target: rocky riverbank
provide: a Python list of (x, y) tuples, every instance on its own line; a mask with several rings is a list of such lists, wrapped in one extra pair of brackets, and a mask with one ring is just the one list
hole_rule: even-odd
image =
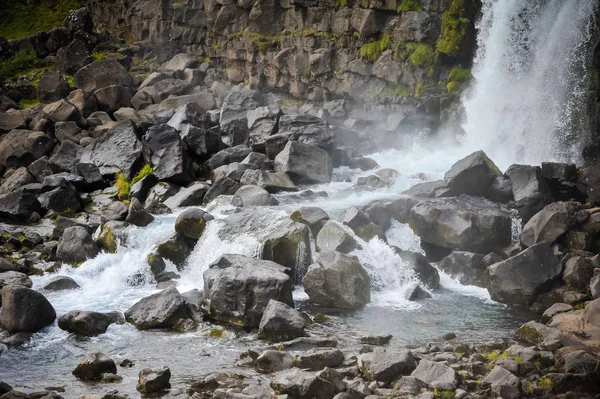
[[(279, 95), (225, 83), (222, 72), (208, 63), (181, 52), (167, 61), (134, 66), (133, 61), (142, 49), (133, 45), (111, 54), (107, 59), (92, 61), (82, 46), (82, 66), (75, 50), (60, 52), (72, 61), (73, 83), (54, 71), (44, 73), (35, 93), (43, 104), (18, 111), (9, 97), (3, 97), (4, 112), (0, 113), (0, 238), (1, 338), (0, 353), (21, 347), (55, 323), (75, 339), (104, 336), (113, 324), (129, 324), (141, 331), (158, 329), (178, 333), (208, 330), (213, 336), (241, 330), (252, 333), (251, 343), (231, 368), (169, 388), (171, 370), (160, 363), (140, 370), (136, 386), (141, 395), (230, 398), (335, 398), (394, 397), (447, 398), (594, 397), (598, 394), (600, 335), (600, 289), (598, 181), (598, 166), (593, 161), (580, 168), (570, 164), (513, 165), (503, 172), (480, 150), (456, 162), (442, 180), (421, 182), (400, 195), (345, 209), (341, 215), (331, 215), (316, 206), (302, 206), (280, 218), (275, 215), (281, 192), (312, 200), (328, 194), (313, 186), (331, 183), (336, 168), (358, 169), (368, 173), (353, 184), (356, 192), (386, 191), (399, 177), (399, 171), (383, 168), (366, 155), (390, 144), (386, 140), (406, 118), (374, 122), (345, 100), (300, 104)], [(362, 308), (372, 301), (373, 279), (353, 252), (373, 240), (387, 241), (385, 233), (396, 222), (408, 225), (419, 236), (424, 254), (392, 246), (400, 268), (407, 268), (406, 301), (425, 301), (439, 288), (439, 268), (464, 284), (486, 288), (493, 300), (540, 315), (515, 331), (514, 341), (466, 345), (449, 335), (438, 341), (404, 348), (390, 347), (390, 336), (362, 337), (363, 348), (357, 351), (338, 346), (336, 334), (320, 335), (313, 326), (330, 322), (328, 314)], [(98, 312), (80, 308), (59, 315), (47, 297), (55, 291), (81, 289), (76, 281), (60, 273), (38, 290), (33, 290), (32, 276), (55, 273), (65, 264), (73, 268), (128, 245), (130, 226), (150, 226), (158, 216), (178, 211), (173, 230), (148, 253), (145, 266), (127, 277), (131, 287), (155, 285), (158, 291), (136, 302), (124, 312)], [(223, 224), (222, 234), (242, 232), (260, 243), (256, 256), (222, 252), (202, 274), (203, 286), (183, 293), (177, 289), (180, 274), (194, 268), (189, 256), (212, 225)], [(133, 363), (128, 358), (117, 362), (96, 350), (73, 366), (73, 379), (102, 390), (106, 399), (120, 397), (121, 371)], [(22, 393), (0, 382), (0, 398), (73, 397), (68, 388)], [(65, 30), (93, 34), (85, 11), (72, 12)], [(294, 308), (293, 291), (302, 287), (313, 307), (302, 313)], [(217, 214), (215, 204), (229, 203), (228, 214)]]

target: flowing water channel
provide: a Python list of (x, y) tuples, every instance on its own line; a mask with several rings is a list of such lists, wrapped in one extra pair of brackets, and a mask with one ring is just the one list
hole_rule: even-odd
[[(182, 387), (190, 380), (211, 372), (231, 368), (242, 350), (265, 345), (255, 339), (255, 333), (229, 330), (222, 339), (208, 336), (212, 327), (206, 326), (197, 332), (180, 334), (162, 331), (137, 331), (131, 324), (111, 325), (106, 334), (93, 338), (77, 338), (58, 328), (56, 324), (41, 331), (25, 347), (11, 349), (0, 357), (0, 376), (23, 390), (35, 390), (50, 386), (66, 386), (70, 394), (108, 391), (114, 386), (104, 384), (88, 385), (78, 381), (69, 373), (85, 353), (91, 350), (102, 351), (117, 361), (127, 358), (137, 363), (132, 369), (118, 368), (125, 381), (114, 385), (115, 389), (136, 396), (135, 387), (139, 370), (145, 366), (167, 365), (172, 369), (172, 385)], [(433, 297), (420, 303), (404, 300), (403, 292), (416, 278), (387, 244), (374, 239), (353, 252), (366, 268), (372, 280), (372, 302), (362, 310), (332, 314), (332, 323), (310, 326), (309, 331), (316, 335), (329, 335), (335, 337), (346, 351), (356, 353), (360, 347), (360, 337), (369, 334), (393, 334), (392, 347), (438, 340), (444, 333), (453, 332), (464, 342), (478, 342), (510, 338), (515, 329), (532, 315), (510, 312), (505, 306), (492, 302), (484, 289), (461, 285), (442, 273), (440, 289), (431, 292)], [(82, 288), (74, 291), (45, 293), (59, 315), (71, 310), (124, 311), (141, 298), (157, 291), (153, 283), (133, 287), (128, 284), (128, 277), (141, 272), (150, 275), (145, 259), (157, 242), (172, 235), (175, 218), (181, 209), (172, 214), (159, 217), (146, 228), (131, 227), (126, 245), (121, 245), (115, 254), (103, 253), (75, 269), (65, 265), (57, 274), (71, 276)], [(402, 174), (391, 188), (375, 191), (363, 191), (352, 188), (358, 178), (373, 173), (345, 168), (336, 169), (332, 184), (309, 187), (316, 192), (326, 192), (329, 196), (303, 200), (292, 194), (276, 195), (282, 204), (276, 207), (256, 208), (253, 212), (259, 229), (271, 229), (301, 206), (320, 206), (334, 218), (351, 205), (364, 205), (375, 199), (396, 198), (400, 192), (423, 179), (438, 179), (462, 154), (462, 150), (433, 152), (416, 143), (408, 152), (392, 150), (371, 155), (383, 167), (393, 167)], [(195, 288), (202, 289), (202, 272), (222, 254), (233, 253), (257, 256), (261, 244), (247, 231), (223, 233), (226, 225), (221, 220), (235, 209), (222, 198), (204, 208), (217, 217), (208, 226), (190, 257), (178, 283), (180, 293)], [(408, 226), (395, 222), (387, 233), (388, 243), (406, 250), (420, 251), (419, 239)], [(313, 311), (301, 286), (293, 292), (297, 308)], [(39, 289), (52, 275), (33, 277), (35, 288)], [(175, 265), (168, 265), (175, 272)]]

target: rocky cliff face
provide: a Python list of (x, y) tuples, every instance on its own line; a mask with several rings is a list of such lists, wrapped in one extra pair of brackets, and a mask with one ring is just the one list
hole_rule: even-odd
[(413, 118), (433, 129), (444, 119), (442, 110), (448, 107), (460, 85), (468, 76), (468, 71), (456, 66), (470, 67), (474, 47), (474, 22), (480, 7), (478, 0), (269, 0), (263, 1), (241, 0), (113, 0), (109, 1), (83, 0), (83, 4), (92, 14), (97, 27), (122, 35), (133, 42), (142, 40), (156, 43), (156, 49), (179, 47), (201, 59), (218, 65), (232, 83), (245, 83), (264, 89), (285, 91), (298, 98), (319, 101), (342, 97), (351, 99), (369, 110), (420, 116)]

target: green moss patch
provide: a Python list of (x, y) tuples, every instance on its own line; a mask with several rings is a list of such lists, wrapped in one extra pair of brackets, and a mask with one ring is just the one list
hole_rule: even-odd
[(453, 0), (449, 9), (443, 14), (442, 21), (442, 33), (437, 43), (437, 50), (441, 53), (453, 56), (459, 54), (460, 46), (466, 34), (468, 26), (470, 22), (465, 16), (464, 0)]
[(372, 62), (376, 61), (386, 49), (390, 46), (391, 42), (391, 36), (386, 34), (380, 40), (369, 43), (363, 45), (360, 50), (360, 54), (361, 58), (365, 59)]
[(70, 10), (81, 8), (77, 0), (3, 0), (3, 5), (0, 10), (0, 35), (9, 40), (16, 40), (21, 39), (40, 31), (47, 31), (61, 25), (68, 14)]
[(419, 67), (423, 67), (428, 68), (434, 65), (436, 56), (434, 49), (430, 46), (420, 42), (412, 53), (410, 57), (411, 62), (414, 66)]
[(420, 0), (403, 0), (400, 4), (397, 9), (398, 12), (417, 11), (422, 11), (421, 3)]

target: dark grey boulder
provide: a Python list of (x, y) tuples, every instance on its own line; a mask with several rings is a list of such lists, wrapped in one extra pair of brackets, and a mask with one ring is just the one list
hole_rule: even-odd
[(83, 227), (77, 226), (73, 226), (65, 229), (61, 238), (60, 238), (57, 250), (57, 257), (58, 259), (67, 263), (80, 263), (94, 257), (99, 254), (99, 249), (87, 230)]
[(71, 290), (81, 288), (72, 278), (65, 276), (56, 276), (44, 284), (43, 289), (49, 291), (56, 291)]
[(482, 198), (466, 196), (449, 198), (425, 200), (412, 207), (409, 224), (415, 233), (425, 242), (446, 248), (479, 253), (487, 253), (496, 251), (511, 244), (512, 224), (511, 216), (505, 207)]
[(321, 184), (330, 182), (332, 174), (332, 163), (330, 158), (326, 151), (315, 146), (298, 142), (288, 142), (282, 151), (275, 157), (274, 164), (275, 171), (286, 173), (295, 184)]
[(152, 393), (159, 392), (164, 389), (170, 386), (169, 382), (171, 377), (171, 373), (169, 367), (163, 367), (159, 368), (145, 368), (140, 371), (137, 386), (137, 391), (144, 393)]
[(284, 303), (273, 300), (269, 300), (261, 319), (259, 326), (258, 335), (259, 339), (263, 339), (273, 341), (287, 341), (304, 335), (304, 329), (307, 324), (306, 319), (301, 313)]
[(191, 239), (199, 239), (204, 231), (208, 222), (214, 219), (213, 216), (199, 208), (191, 208), (185, 210), (177, 217), (174, 228), (177, 233)]
[(10, 271), (22, 272), (26, 272), (27, 268), (27, 267), (17, 263), (14, 263), (7, 259), (0, 257), (0, 273), (2, 273)]
[(493, 300), (504, 303), (515, 305), (528, 306), (533, 303), (537, 295), (545, 292), (561, 274), (562, 267), (548, 243), (542, 242), (533, 246), (514, 256), (487, 268), (489, 276), (488, 290)]
[(70, 93), (70, 87), (66, 80), (58, 71), (46, 71), (40, 78), (37, 87), (37, 92), (40, 102), (45, 103), (50, 103), (64, 98)]
[(102, 210), (102, 218), (103, 222), (110, 221), (124, 221), (128, 214), (129, 210), (128, 206), (124, 203), (120, 201), (113, 201)]
[(220, 145), (222, 145), (221, 140), (217, 132), (210, 130), (206, 130), (195, 126), (187, 125), (179, 132), (189, 152), (198, 157), (205, 159), (211, 155), (216, 154), (219, 150)]
[(49, 160), (50, 166), (56, 169), (74, 174), (77, 173), (77, 165), (79, 162), (84, 151), (84, 148), (70, 140), (65, 140), (61, 144)]
[(271, 299), (293, 306), (291, 279), (287, 273), (288, 269), (274, 262), (249, 258), (245, 256), (228, 254), (222, 256), (204, 272), (204, 289), (205, 305), (211, 316), (216, 319), (230, 324), (254, 327), (258, 327), (264, 311)]
[(406, 350), (398, 352), (384, 349), (380, 347), (376, 347), (373, 352), (359, 355), (357, 362), (357, 367), (361, 373), (373, 380), (380, 381), (389, 384), (403, 376), (408, 375), (416, 369), (416, 361), (413, 355), (410, 351)]
[(219, 124), (220, 129), (227, 138), (228, 144), (231, 146), (248, 143), (249, 135), (247, 112), (256, 109), (260, 104), (261, 99), (258, 92), (254, 90), (245, 88), (240, 90), (234, 90), (226, 97), (222, 107)]
[(151, 174), (144, 177), (140, 180), (135, 183), (131, 186), (129, 195), (130, 199), (133, 198), (137, 198), (140, 202), (145, 203), (151, 190), (158, 182), (157, 178), (152, 174)]
[(425, 256), (417, 252), (405, 251), (397, 247), (393, 247), (394, 251), (407, 265), (416, 275), (419, 280), (430, 288), (435, 288), (439, 287), (440, 281), (439, 271), (430, 264)]
[(187, 317), (187, 310), (184, 299), (179, 293), (176, 288), (171, 287), (142, 299), (135, 304), (125, 312), (125, 316), (126, 320), (140, 330), (155, 328), (168, 328), (172, 327), (178, 319)]
[[(402, 194), (412, 197), (419, 198), (432, 198), (449, 197), (454, 195), (445, 180), (438, 180), (436, 181), (431, 181), (427, 182), (419, 183), (402, 192)], [(375, 188), (381, 188), (388, 186), (381, 179)], [(374, 184), (369, 184), (372, 186)]]
[(111, 358), (104, 354), (99, 352), (89, 352), (84, 357), (72, 372), (74, 376), (82, 380), (87, 381), (101, 380), (103, 374), (108, 373), (117, 374), (117, 368), (115, 363)]
[(76, 74), (81, 69), (92, 62), (93, 60), (90, 55), (87, 45), (83, 42), (81, 40), (75, 39), (68, 46), (58, 49), (55, 61), (57, 70), (62, 73), (70, 75)]
[(17, 191), (21, 187), (35, 182), (34, 178), (28, 171), (26, 167), (22, 167), (13, 172), (4, 182), (0, 187), (0, 195), (1, 195)]
[(590, 260), (581, 256), (574, 256), (566, 261), (562, 275), (562, 277), (567, 286), (577, 290), (584, 291), (587, 289), (594, 274), (595, 264)]
[(449, 255), (447, 256), (438, 263), (438, 267), (443, 271), (459, 281), (464, 285), (474, 285), (486, 288), (484, 273), (488, 265), (484, 260), (485, 255), (463, 251), (454, 251)]
[(44, 132), (15, 129), (0, 137), (0, 165), (8, 167), (14, 167), (29, 166), (29, 164), (49, 153), (55, 145), (55, 140), (48, 136)]
[(263, 188), (271, 194), (283, 191), (289, 191), (294, 192), (299, 190), (297, 186), (293, 183), (287, 174), (280, 172), (273, 172), (251, 169), (245, 171), (240, 180), (241, 185), (256, 185)]
[[(185, 261), (192, 251), (198, 239), (186, 237), (186, 235), (175, 233), (174, 235), (158, 244), (156, 248), (156, 252), (165, 259), (167, 259), (174, 263), (180, 270), (185, 266)], [(190, 234), (193, 234), (194, 230), (190, 230)], [(191, 226), (192, 229), (198, 226)]]
[(409, 300), (410, 301), (416, 301), (431, 298), (431, 294), (430, 294), (419, 285), (419, 283), (412, 283), (406, 290), (404, 295), (405, 299)]
[(167, 78), (168, 79), (163, 79), (155, 83), (149, 88), (153, 98), (155, 104), (159, 104), (164, 100), (171, 96), (177, 96), (181, 95), (188, 94), (192, 87), (189, 83), (179, 79)]
[(459, 195), (463, 194), (473, 196), (485, 197), (488, 193), (489, 189), (496, 178), (502, 176), (502, 173), (489, 157), (482, 151), (477, 151), (462, 159), (453, 165), (449, 171), (445, 174), (444, 179), (450, 189), (454, 195)]
[(75, 310), (62, 315), (58, 320), (58, 326), (63, 330), (85, 336), (94, 336), (104, 334), (109, 326), (117, 321), (114, 314)]
[(163, 204), (168, 198), (173, 196), (178, 193), (181, 189), (180, 187), (174, 184), (165, 182), (160, 182), (152, 187), (148, 193), (144, 205), (146, 209), (153, 213), (166, 213), (164, 212), (156, 212), (156, 210), (160, 210), (160, 207), (170, 209)]
[(529, 246), (545, 241), (552, 243), (565, 233), (577, 225), (578, 221), (576, 215), (581, 209), (581, 204), (576, 202), (555, 202), (546, 206), (539, 212), (534, 215), (525, 225), (522, 232), (521, 241), (524, 245)]
[(26, 221), (34, 214), (41, 215), (41, 205), (36, 197), (28, 193), (16, 191), (8, 194), (0, 195), (0, 221), (7, 222), (22, 222)]
[(332, 348), (314, 348), (300, 353), (295, 359), (297, 368), (319, 371), (327, 367), (333, 368), (338, 367), (344, 362), (345, 357), (341, 350)]
[(205, 194), (207, 193), (211, 186), (204, 182), (196, 182), (190, 186), (182, 189), (174, 195), (170, 197), (164, 201), (164, 205), (168, 206), (169, 208), (174, 209), (180, 207), (194, 206), (198, 206), (203, 204)]
[(421, 359), (416, 369), (410, 375), (426, 383), (429, 387), (446, 391), (453, 391), (458, 387), (460, 380), (458, 373), (450, 367), (443, 364), (426, 359)]
[(41, 294), (29, 288), (11, 285), (3, 287), (1, 291), (2, 295), (2, 307), (0, 313), (0, 326), (12, 333), (25, 332), (34, 333), (53, 323), (56, 318), (56, 312), (48, 300)]
[(160, 180), (167, 180), (184, 185), (193, 181), (193, 172), (190, 161), (184, 148), (184, 145), (176, 129), (166, 125), (158, 125), (150, 128), (144, 137), (152, 153), (151, 162), (153, 169), (153, 174)]
[(142, 144), (138, 139), (135, 125), (130, 121), (124, 121), (117, 124), (98, 139), (86, 147), (81, 159), (81, 163), (91, 163), (98, 166), (103, 176), (113, 176), (122, 171), (128, 180), (132, 179), (140, 166), (142, 153)]
[(351, 309), (361, 308), (371, 301), (371, 282), (369, 276), (356, 257), (349, 256), (339, 252), (325, 254), (319, 262), (310, 266), (302, 281), (305, 290), (309, 297), (311, 302), (324, 307)]
[(217, 198), (222, 195), (233, 195), (237, 192), (240, 187), (240, 183), (228, 177), (223, 177), (214, 183), (206, 193), (204, 197), (204, 203), (208, 204)]
[(79, 70), (74, 75), (73, 82), (76, 87), (90, 93), (102, 88), (113, 85), (118, 85), (126, 87), (131, 87), (134, 83), (133, 79), (129, 74), (124, 66), (115, 59), (108, 59), (94, 62)]
[(242, 162), (252, 151), (251, 149), (243, 145), (238, 145), (220, 151), (208, 160), (208, 165), (211, 170), (214, 170), (221, 166), (229, 164), (235, 162)]
[(109, 113), (112, 113), (124, 107), (130, 107), (131, 105), (132, 94), (130, 88), (119, 85), (110, 85), (99, 89), (94, 92), (93, 95), (95, 99), (99, 110)]
[(107, 181), (103, 178), (99, 168), (95, 164), (87, 163), (78, 163), (76, 167), (76, 173), (82, 177), (84, 181), (84, 184), (82, 188), (83, 192), (90, 192), (108, 187)]
[(524, 165), (511, 165), (505, 173), (510, 178), (512, 185), (514, 198), (520, 215), (524, 223), (527, 223), (531, 217), (541, 210), (547, 205), (553, 201), (550, 188), (542, 176), (540, 167)]
[(144, 227), (148, 225), (154, 221), (154, 217), (146, 210), (137, 198), (132, 198), (130, 204), (127, 216), (125, 220), (127, 222), (140, 227)]
[(383, 231), (380, 227), (371, 221), (368, 215), (356, 206), (352, 206), (344, 211), (342, 215), (342, 223), (352, 229), (357, 236), (366, 241), (369, 241), (375, 237), (379, 238), (381, 240), (386, 242), (387, 240)]
[(240, 207), (253, 206), (271, 206), (278, 205), (279, 201), (264, 189), (258, 186), (251, 185), (247, 185), (239, 188), (233, 197), (232, 201), (232, 205)]
[(255, 362), (255, 367), (257, 372), (264, 373), (271, 373), (275, 372), (289, 369), (294, 367), (294, 359), (292, 355), (288, 352), (284, 351), (272, 350), (266, 350), (258, 356)]
[(346, 231), (347, 227), (341, 226), (338, 222), (329, 220), (322, 227), (316, 237), (316, 249), (320, 252), (329, 252), (336, 251), (344, 253), (348, 253), (360, 247), (358, 243), (350, 233)]
[[(0, 272), (0, 290), (5, 286), (20, 286), (28, 288), (32, 288), (32, 282), (27, 275), (18, 271), (11, 270), (7, 271)], [(0, 304), (2, 303), (0, 300)]]
[(272, 389), (291, 398), (299, 398), (326, 399), (333, 398), (336, 392), (336, 388), (334, 384), (317, 376), (311, 372), (301, 370), (297, 368), (283, 371), (276, 374), (270, 385)]
[(22, 129), (26, 128), (27, 124), (24, 116), (18, 113), (10, 113), (0, 112), (0, 134), (5, 134), (15, 129)]
[(503, 203), (507, 203), (513, 200), (513, 190), (511, 180), (507, 178), (503, 177), (496, 177), (489, 188), (487, 198), (495, 202)]
[(309, 227), (314, 237), (316, 237), (319, 232), (328, 220), (330, 219), (328, 214), (322, 209), (317, 207), (302, 207), (290, 215), (290, 218), (295, 221), (305, 224)]

